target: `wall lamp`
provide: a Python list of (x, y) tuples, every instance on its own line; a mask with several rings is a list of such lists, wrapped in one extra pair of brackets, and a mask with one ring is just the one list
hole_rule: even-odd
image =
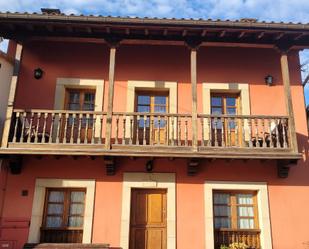
[(265, 82), (268, 86), (272, 86), (274, 83), (274, 79), (272, 75), (267, 75), (265, 78)]
[(34, 70), (34, 78), (37, 79), (37, 80), (42, 78), (43, 74), (43, 70), (41, 68), (37, 68), (35, 69)]

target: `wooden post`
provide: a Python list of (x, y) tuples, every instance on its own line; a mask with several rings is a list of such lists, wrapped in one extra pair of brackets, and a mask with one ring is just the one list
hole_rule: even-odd
[(192, 97), (192, 142), (193, 150), (197, 151), (198, 141), (198, 130), (197, 107), (197, 50), (196, 48), (192, 48), (191, 51), (191, 77)]
[(3, 132), (1, 147), (4, 148), (8, 146), (8, 141), (11, 123), (11, 121), (13, 113), (13, 109), (18, 78), (19, 73), (20, 69), (21, 59), (23, 47), (21, 44), (17, 44), (15, 56), (14, 66), (13, 73), (11, 80), (9, 96), (8, 97), (8, 101), (6, 115)]
[(109, 150), (111, 146), (111, 142), (112, 122), (113, 103), (114, 91), (114, 85), (115, 65), (116, 45), (111, 45), (110, 48), (110, 53), (109, 72), (109, 79), (108, 98), (107, 114), (106, 125), (106, 135), (105, 148)]
[(283, 85), (284, 85), (285, 101), (287, 114), (289, 118), (289, 129), (290, 144), (291, 148), (294, 152), (298, 152), (298, 148), (297, 141), (294, 116), (292, 101), (290, 83), (289, 67), (288, 62), (288, 56), (287, 52), (282, 52), (281, 55), (281, 66)]

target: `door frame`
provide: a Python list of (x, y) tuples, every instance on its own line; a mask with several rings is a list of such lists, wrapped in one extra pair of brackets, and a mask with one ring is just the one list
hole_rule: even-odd
[(167, 191), (167, 249), (176, 249), (176, 192), (175, 173), (124, 173), (123, 179), (122, 202), (121, 227), (120, 242), (120, 246), (124, 249), (129, 249), (129, 243), (130, 221), (131, 197), (131, 188), (167, 189)]

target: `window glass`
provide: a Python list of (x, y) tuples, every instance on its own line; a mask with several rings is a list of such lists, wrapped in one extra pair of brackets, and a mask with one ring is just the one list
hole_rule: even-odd
[(214, 106), (222, 106), (222, 98), (220, 97), (211, 97), (211, 105)]
[(149, 105), (150, 103), (150, 96), (140, 95), (138, 95), (138, 104), (140, 105), (144, 104), (142, 105)]

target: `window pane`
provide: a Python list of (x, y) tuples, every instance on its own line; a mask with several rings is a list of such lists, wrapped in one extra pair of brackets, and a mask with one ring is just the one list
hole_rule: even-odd
[(149, 113), (150, 111), (150, 106), (139, 105), (138, 107), (137, 105), (137, 112), (145, 112)]
[(79, 227), (83, 226), (83, 217), (69, 217), (69, 222), (68, 226), (71, 227)]
[(237, 194), (237, 203), (240, 204), (253, 204), (253, 195), (251, 194)]
[(154, 112), (157, 113), (166, 113), (166, 107), (164, 106), (155, 106), (154, 108)]
[(211, 114), (222, 114), (222, 108), (212, 107), (211, 110)]
[(211, 105), (214, 106), (222, 106), (222, 98), (220, 97), (212, 97), (211, 100)]
[(227, 97), (226, 100), (226, 105), (229, 106), (236, 106), (236, 98), (234, 97)]
[(229, 204), (230, 195), (229, 194), (221, 193), (215, 193), (214, 196), (214, 204)]
[(238, 220), (238, 227), (241, 229), (254, 229), (254, 220), (252, 219), (246, 219), (242, 218)]
[(84, 102), (87, 102), (94, 103), (95, 98), (95, 94), (93, 93), (85, 93), (84, 98)]
[(254, 212), (253, 207), (238, 207), (238, 216), (254, 217)]
[(84, 211), (84, 204), (71, 204), (70, 207), (70, 215), (83, 215)]
[(80, 98), (80, 94), (77, 92), (70, 92), (69, 95), (69, 102), (74, 103), (79, 103)]
[(140, 95), (138, 97), (138, 104), (150, 104), (150, 96), (146, 96)]
[(46, 227), (49, 228), (57, 228), (61, 227), (62, 223), (62, 217), (54, 217), (48, 216), (46, 220)]
[(232, 115), (236, 115), (236, 108), (227, 108), (227, 114)]
[(84, 103), (83, 105), (83, 109), (81, 110), (88, 111), (94, 111), (94, 104), (92, 103)]
[(228, 206), (214, 206), (214, 215), (217, 216), (230, 216), (230, 207)]
[(49, 202), (63, 202), (64, 200), (64, 192), (58, 191), (50, 191), (49, 194)]
[(85, 193), (81, 191), (72, 191), (71, 194), (71, 202), (84, 202), (84, 199)]
[(229, 218), (215, 218), (215, 228), (231, 228), (231, 222)]
[(71, 110), (80, 110), (80, 104), (78, 103), (70, 103), (68, 107), (70, 111)]
[(47, 213), (50, 214), (62, 214), (63, 212), (63, 205), (61, 204), (49, 204), (48, 207)]
[(154, 103), (157, 104), (166, 105), (166, 96), (155, 96), (154, 99)]

